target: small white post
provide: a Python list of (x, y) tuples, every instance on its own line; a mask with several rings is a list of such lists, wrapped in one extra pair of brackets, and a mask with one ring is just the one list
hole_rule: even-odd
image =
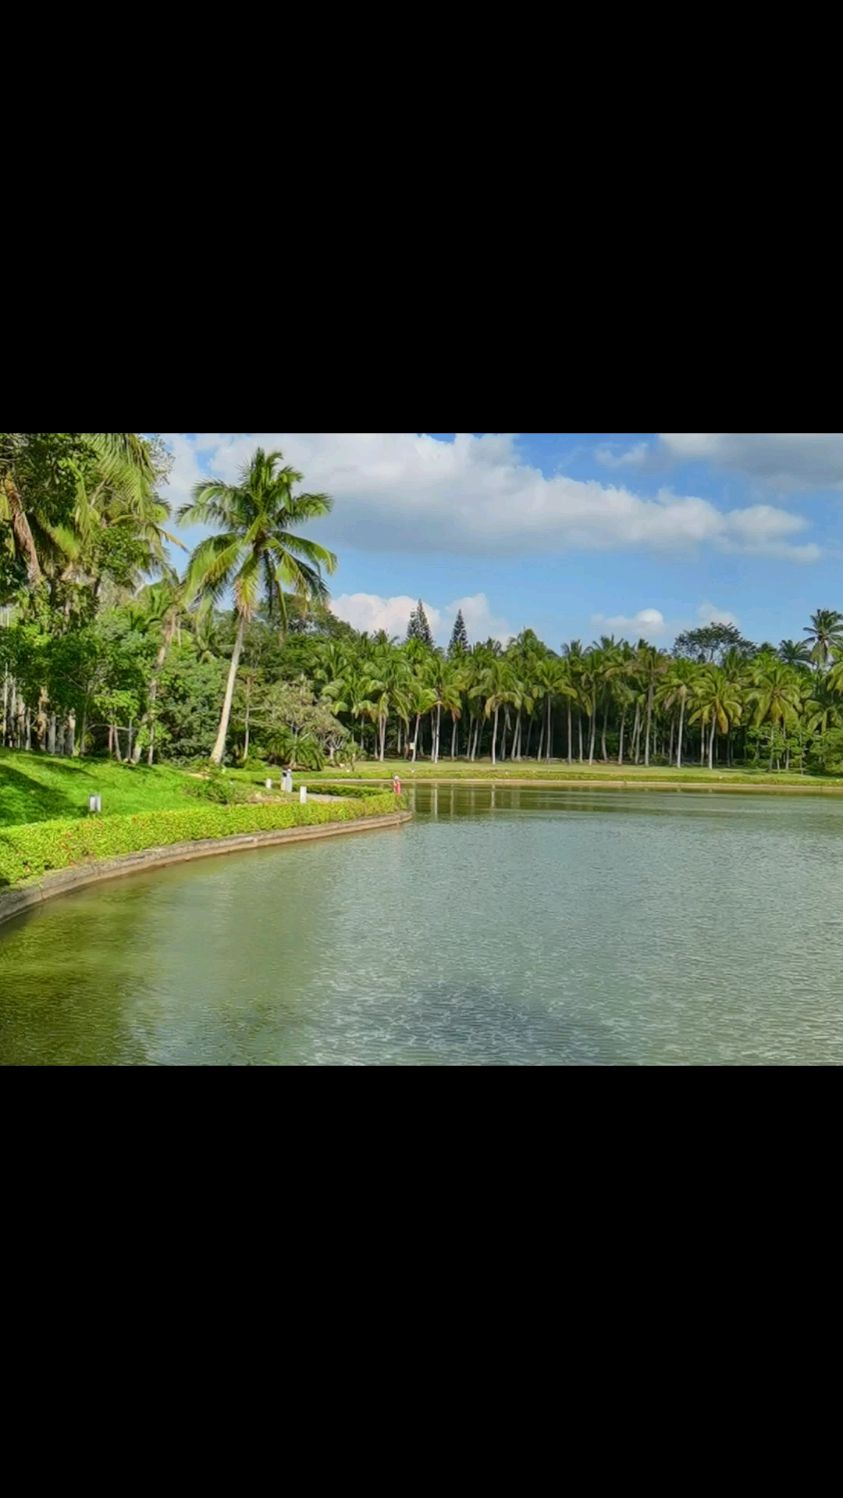
[(270, 777), (265, 780), (265, 788), (271, 791), (272, 787), (272, 781)]
[(90, 813), (101, 813), (101, 795), (93, 794), (89, 796), (88, 807)]
[(307, 801), (307, 786), (302, 785), (299, 792), (300, 804), (304, 805)]

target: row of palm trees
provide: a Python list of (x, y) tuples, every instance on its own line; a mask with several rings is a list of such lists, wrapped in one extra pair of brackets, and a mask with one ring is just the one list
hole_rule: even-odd
[(493, 640), (449, 656), (414, 639), (402, 645), (384, 635), (324, 645), (314, 675), (326, 699), (377, 758), (384, 760), (390, 747), (414, 760), (422, 752), (436, 763), (444, 754), (473, 760), (486, 751), (493, 761), (560, 758), (590, 764), (611, 759), (649, 766), (655, 759), (681, 767), (690, 753), (713, 768), (717, 751), (731, 764), (740, 732), (767, 727), (783, 735), (785, 760), (789, 765), (792, 735), (803, 742), (843, 721), (843, 616), (828, 614), (833, 627), (792, 661), (791, 642), (764, 647), (749, 657), (737, 650), (728, 651), (719, 664), (677, 658), (642, 640), (636, 646), (605, 636), (588, 648), (576, 640), (554, 654), (528, 629), (504, 650)]

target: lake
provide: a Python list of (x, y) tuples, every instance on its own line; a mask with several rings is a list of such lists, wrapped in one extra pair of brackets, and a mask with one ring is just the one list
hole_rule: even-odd
[(843, 800), (660, 792), (608, 792), (421, 785), (414, 788), (417, 819), (401, 828), (226, 856), (167, 868), (76, 892), (0, 929), (0, 1064), (782, 1064), (843, 1062)]

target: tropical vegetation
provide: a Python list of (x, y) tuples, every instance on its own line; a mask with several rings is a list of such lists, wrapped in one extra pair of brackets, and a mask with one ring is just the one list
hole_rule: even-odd
[(0, 742), (9, 750), (75, 760), (95, 757), (126, 766), (240, 766), (257, 773), (268, 763), (330, 770), (397, 761), (414, 766), (557, 766), (561, 771), (612, 766), (711, 773), (743, 766), (780, 774), (843, 774), (843, 612), (817, 608), (798, 640), (752, 643), (731, 624), (712, 624), (680, 634), (670, 650), (611, 636), (549, 645), (527, 628), (506, 644), (493, 639), (472, 642), (459, 614), (447, 647), (436, 645), (421, 601), (410, 613), (405, 639), (357, 632), (330, 612), (326, 580), (337, 564), (332, 551), (309, 535), (330, 511), (330, 496), (310, 492), (281, 454), (257, 451), (236, 483), (208, 480), (198, 484), (176, 520), (204, 532), (190, 552), (175, 531), (161, 490), (172, 461), (162, 440), (133, 434), (0, 434)]

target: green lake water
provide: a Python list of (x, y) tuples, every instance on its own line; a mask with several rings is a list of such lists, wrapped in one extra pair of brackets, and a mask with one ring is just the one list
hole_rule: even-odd
[(632, 793), (419, 785), (414, 823), (395, 829), (203, 860), (93, 887), (58, 900), (0, 929), (0, 1064), (778, 1064), (843, 1062), (843, 801), (664, 792)]

